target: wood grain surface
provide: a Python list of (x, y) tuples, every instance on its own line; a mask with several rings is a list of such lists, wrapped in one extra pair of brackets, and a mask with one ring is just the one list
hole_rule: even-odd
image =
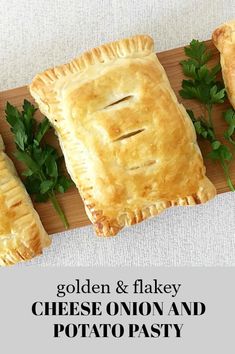
[[(7, 101), (20, 108), (25, 98), (34, 102), (26, 86), (0, 93), (0, 132), (2, 135), (6, 146), (6, 150), (8, 154), (13, 160), (19, 173), (23, 170), (20, 163), (14, 159), (13, 154), (15, 148), (12, 134), (5, 120), (5, 106)], [(187, 108), (192, 108), (197, 115), (202, 114), (200, 106), (193, 101), (189, 100), (182, 101), (178, 94), (183, 76), (179, 63), (184, 57), (184, 51), (182, 47), (177, 49), (169, 50), (158, 54), (158, 58), (164, 67), (167, 73), (172, 86), (180, 101), (184, 103)], [(58, 195), (58, 199), (62, 206), (69, 220), (70, 228), (80, 227), (90, 223), (86, 215), (80, 195), (75, 188), (71, 188), (67, 193)], [(35, 204), (35, 207), (39, 214), (46, 229), (50, 234), (65, 231), (61, 222), (50, 203)], [(207, 169), (207, 175), (215, 185), (218, 193), (223, 193), (229, 191), (222, 171), (219, 165), (205, 158), (205, 162)], [(227, 104), (221, 104), (214, 108), (214, 120), (218, 138), (223, 137), (223, 132), (226, 128), (226, 124), (223, 120), (222, 113), (227, 108)], [(219, 54), (211, 42), (207, 40), (207, 44), (213, 52), (213, 58), (211, 64), (219, 61)], [(206, 142), (199, 140), (200, 147), (204, 156), (207, 154), (208, 146)], [(235, 184), (235, 161), (230, 165), (232, 180)], [(53, 132), (52, 132), (49, 138), (49, 142), (54, 145), (57, 145), (57, 140)], [(40, 121), (42, 117), (38, 111), (37, 117)]]

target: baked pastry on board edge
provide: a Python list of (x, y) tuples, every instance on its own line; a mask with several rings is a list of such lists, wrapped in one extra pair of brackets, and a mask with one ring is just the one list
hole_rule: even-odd
[(215, 45), (220, 53), (220, 58), (223, 77), (228, 97), (235, 110), (235, 20), (231, 21), (226, 23), (220, 26), (213, 32), (212, 39)]
[(45, 231), (28, 195), (24, 186), (17, 175), (15, 168), (12, 162), (4, 152), (4, 143), (0, 134), (0, 265), (3, 266), (12, 265), (18, 262), (28, 260), (42, 253), (43, 248), (49, 246), (52, 241)]
[(98, 235), (113, 236), (125, 226), (137, 223), (147, 218), (158, 214), (169, 207), (180, 205), (193, 205), (206, 202), (215, 196), (216, 189), (206, 176), (202, 157), (197, 143), (194, 127), (183, 106), (179, 104), (168, 80), (167, 76), (154, 51), (152, 38), (146, 35), (138, 35), (133, 37), (102, 45), (83, 54), (69, 63), (47, 70), (34, 78), (29, 88), (42, 113), (47, 116), (57, 132), (65, 158), (67, 168), (83, 199), (88, 216), (93, 224)]

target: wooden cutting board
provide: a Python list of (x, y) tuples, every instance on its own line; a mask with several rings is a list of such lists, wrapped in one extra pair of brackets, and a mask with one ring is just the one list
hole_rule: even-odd
[[(9, 127), (5, 120), (4, 110), (7, 101), (20, 108), (25, 98), (34, 102), (26, 86), (0, 93), (0, 133), (2, 134), (6, 147), (6, 151), (13, 160), (20, 174), (22, 168), (21, 164), (15, 160), (12, 154), (15, 148)], [(172, 86), (180, 101), (184, 103), (187, 108), (191, 108), (198, 116), (201, 113), (199, 105), (192, 101), (186, 100), (184, 101), (179, 97), (178, 92), (181, 86), (181, 82), (183, 78), (181, 67), (178, 63), (185, 57), (183, 48), (179, 48), (170, 50), (157, 54), (159, 59), (166, 71)], [(75, 188), (71, 188), (67, 193), (58, 195), (58, 198), (69, 220), (70, 228), (80, 227), (90, 223), (85, 213), (82, 201), (79, 194)], [(51, 205), (47, 203), (40, 204), (36, 203), (35, 207), (39, 214), (46, 229), (50, 234), (64, 231), (64, 227)], [(205, 163), (207, 168), (207, 174), (217, 188), (218, 193), (223, 193), (229, 191), (222, 171), (219, 165), (209, 160), (205, 159)], [(226, 125), (222, 118), (222, 113), (227, 107), (226, 103), (217, 107), (214, 113), (214, 120), (217, 133), (219, 138), (223, 135)], [(213, 54), (213, 58), (210, 63), (213, 64), (219, 61), (219, 54), (217, 50), (213, 45), (211, 41), (206, 41)], [(204, 157), (208, 151), (208, 146), (206, 142), (198, 141)], [(235, 184), (235, 161), (231, 165), (231, 172), (232, 180)], [(52, 145), (57, 145), (57, 140), (52, 131), (49, 141)], [(37, 116), (40, 121), (41, 117), (38, 111)]]

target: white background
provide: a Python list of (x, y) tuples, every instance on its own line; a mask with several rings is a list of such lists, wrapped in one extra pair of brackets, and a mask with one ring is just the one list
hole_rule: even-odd
[[(148, 0), (136, 0), (126, 1), (122, 0), (102, 1), (89, 0), (80, 1), (70, 0), (66, 1), (38, 0), (0, 0), (0, 66), (1, 70), (0, 89), (4, 90), (29, 83), (36, 73), (49, 67), (63, 63), (78, 55), (85, 50), (105, 42), (140, 33), (148, 33), (154, 37), (157, 52), (186, 44), (193, 38), (208, 39), (216, 26), (225, 21), (235, 17), (235, 0)], [(25, 265), (81, 265), (86, 266), (113, 265), (170, 265), (174, 266), (185, 265), (235, 265), (235, 198), (231, 192), (218, 197), (206, 205), (189, 208), (176, 208), (169, 210), (155, 218), (121, 232), (117, 237), (109, 239), (97, 238), (90, 226), (54, 236), (52, 245), (42, 256)]]

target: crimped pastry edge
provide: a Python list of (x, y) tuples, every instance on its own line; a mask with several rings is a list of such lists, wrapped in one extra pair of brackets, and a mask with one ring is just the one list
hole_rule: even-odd
[[(118, 215), (116, 219), (111, 220), (103, 215), (102, 211), (91, 213), (93, 208), (89, 209), (86, 205), (86, 211), (88, 208), (88, 215), (94, 224), (95, 229), (98, 236), (115, 236), (122, 228), (142, 222), (146, 219), (157, 215), (169, 208), (175, 206), (191, 206), (205, 203), (214, 198), (216, 194), (216, 190), (214, 186), (210, 180), (205, 176), (201, 183), (197, 192), (191, 195), (184, 197), (177, 198), (173, 200), (158, 200), (157, 202), (149, 204), (147, 207), (139, 209), (132, 211), (126, 211)], [(96, 215), (100, 215), (97, 219)]]
[(137, 35), (132, 37), (123, 39), (108, 43), (102, 45), (85, 52), (70, 62), (47, 70), (35, 76), (29, 88), (32, 95), (40, 93), (41, 97), (48, 95), (48, 86), (52, 85), (57, 80), (64, 76), (66, 76), (71, 73), (80, 73), (96, 63), (100, 64), (109, 62), (119, 58), (135, 57), (136, 54), (143, 56), (149, 55), (153, 50), (153, 39), (147, 35)]

